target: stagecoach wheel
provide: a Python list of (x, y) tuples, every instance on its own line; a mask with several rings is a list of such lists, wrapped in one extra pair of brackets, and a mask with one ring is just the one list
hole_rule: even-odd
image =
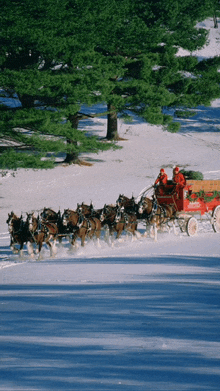
[(212, 225), (214, 232), (220, 233), (220, 205), (219, 205), (214, 209), (212, 219)]
[(193, 236), (197, 234), (198, 230), (198, 222), (196, 218), (195, 217), (191, 217), (187, 222), (186, 229), (186, 233), (187, 231), (188, 236)]

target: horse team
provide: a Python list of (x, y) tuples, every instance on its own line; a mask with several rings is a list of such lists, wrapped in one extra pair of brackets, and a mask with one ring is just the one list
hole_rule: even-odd
[(36, 217), (34, 213), (27, 213), (25, 220), (11, 212), (8, 216), (7, 222), (10, 235), (10, 245), (13, 251), (19, 251), (21, 254), (25, 243), (27, 244), (29, 254), (34, 255), (34, 245), (40, 257), (42, 247), (44, 243), (50, 248), (51, 256), (55, 254), (55, 247), (57, 239), (61, 243), (63, 238), (68, 237), (72, 247), (77, 244), (77, 239), (81, 240), (81, 246), (85, 246), (85, 240), (95, 238), (99, 244), (102, 230), (105, 232), (105, 238), (112, 243), (112, 239), (116, 234), (116, 239), (119, 239), (123, 231), (131, 234), (133, 238), (141, 234), (137, 230), (138, 224), (141, 220), (146, 223), (146, 230), (143, 236), (147, 236), (148, 227), (157, 241), (157, 229), (163, 227), (170, 228), (170, 221), (173, 225), (175, 218), (175, 211), (171, 206), (163, 205), (159, 205), (155, 197), (149, 198), (142, 196), (138, 203), (134, 197), (130, 198), (120, 194), (115, 205), (106, 205), (101, 209), (94, 209), (93, 204), (87, 205), (83, 203), (77, 205), (77, 210), (65, 209), (62, 215), (60, 211), (56, 212), (49, 208), (44, 208), (42, 212)]

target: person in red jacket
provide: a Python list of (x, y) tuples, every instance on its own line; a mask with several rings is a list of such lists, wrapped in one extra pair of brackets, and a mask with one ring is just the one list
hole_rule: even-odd
[(164, 187), (166, 186), (168, 179), (168, 177), (163, 168), (162, 169), (161, 167), (160, 172), (154, 184), (155, 189), (156, 188), (158, 184), (159, 185), (157, 189), (157, 192), (161, 195), (163, 195), (164, 191)]
[(173, 180), (172, 178), (174, 185), (175, 183), (175, 189), (177, 197), (178, 198), (180, 198), (181, 197), (180, 190), (183, 189), (186, 184), (186, 180), (183, 174), (179, 171), (179, 167), (175, 167), (173, 171)]
[(179, 186), (179, 188), (183, 188), (186, 184), (186, 180), (183, 174), (180, 172), (179, 167), (175, 167), (173, 171), (173, 182)]
[(168, 178), (166, 172), (165, 174), (165, 170), (162, 168), (161, 167), (160, 172), (154, 184), (155, 187), (158, 183), (161, 185), (166, 185), (167, 183)]

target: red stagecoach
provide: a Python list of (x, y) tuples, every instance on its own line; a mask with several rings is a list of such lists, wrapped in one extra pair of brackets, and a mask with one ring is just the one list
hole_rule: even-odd
[(177, 188), (172, 181), (168, 181), (167, 185), (161, 185), (156, 188), (156, 197), (159, 204), (173, 205), (175, 209), (178, 223), (182, 231), (186, 231), (189, 236), (192, 236), (196, 234), (198, 230), (198, 222), (197, 218), (204, 219), (204, 218), (209, 219), (214, 231), (220, 233), (220, 180), (187, 180), (184, 188)]

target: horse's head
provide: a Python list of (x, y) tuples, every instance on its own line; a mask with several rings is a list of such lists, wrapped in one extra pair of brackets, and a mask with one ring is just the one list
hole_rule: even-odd
[(66, 225), (67, 227), (69, 214), (68, 211), (70, 210), (66, 209), (65, 209), (62, 215), (62, 223), (65, 227)]
[(13, 210), (11, 213), (12, 214), (8, 214), (8, 218), (6, 222), (8, 225), (8, 229), (10, 234), (11, 233), (15, 231), (18, 231), (20, 228), (21, 224), (23, 220), (22, 219), (22, 215), (20, 218), (14, 214)]
[(78, 228), (81, 228), (85, 220), (85, 218), (83, 214), (82, 213), (78, 213), (78, 220), (76, 224)]
[(8, 226), (11, 221), (14, 215), (14, 214), (13, 210), (10, 214), (8, 212), (8, 219), (6, 221), (7, 225), (8, 223)]
[(145, 213), (150, 214), (152, 210), (152, 202), (149, 198), (145, 197), (142, 197), (138, 204), (138, 213), (142, 214)]
[(100, 217), (100, 221), (102, 222), (106, 219), (106, 215), (107, 216), (109, 212), (109, 208), (108, 205), (105, 204), (102, 210), (101, 209)]
[(79, 214), (75, 211), (73, 211), (68, 208), (69, 209), (64, 209), (64, 211), (62, 215), (62, 224), (65, 226), (67, 226), (70, 221), (70, 219), (74, 216), (72, 215), (77, 215)]
[(40, 216), (41, 216), (42, 219), (49, 220), (53, 220), (51, 219), (56, 220), (58, 218), (58, 214), (53, 210), (50, 208), (48, 208), (44, 207), (44, 208)]
[(119, 195), (119, 196), (117, 200), (116, 201), (116, 205), (118, 205), (118, 207), (121, 203), (124, 197), (124, 195), (120, 194)]
[(115, 222), (119, 222), (122, 218), (122, 216), (124, 212), (124, 207), (122, 206), (118, 206), (116, 210), (115, 221)]
[(82, 202), (81, 206), (78, 202), (77, 205), (76, 212), (78, 213), (82, 213), (84, 204)]
[(39, 221), (39, 215), (37, 218), (34, 214), (34, 212), (30, 213), (26, 213), (27, 215), (26, 223), (27, 223), (29, 231), (32, 232), (36, 231), (38, 227)]

